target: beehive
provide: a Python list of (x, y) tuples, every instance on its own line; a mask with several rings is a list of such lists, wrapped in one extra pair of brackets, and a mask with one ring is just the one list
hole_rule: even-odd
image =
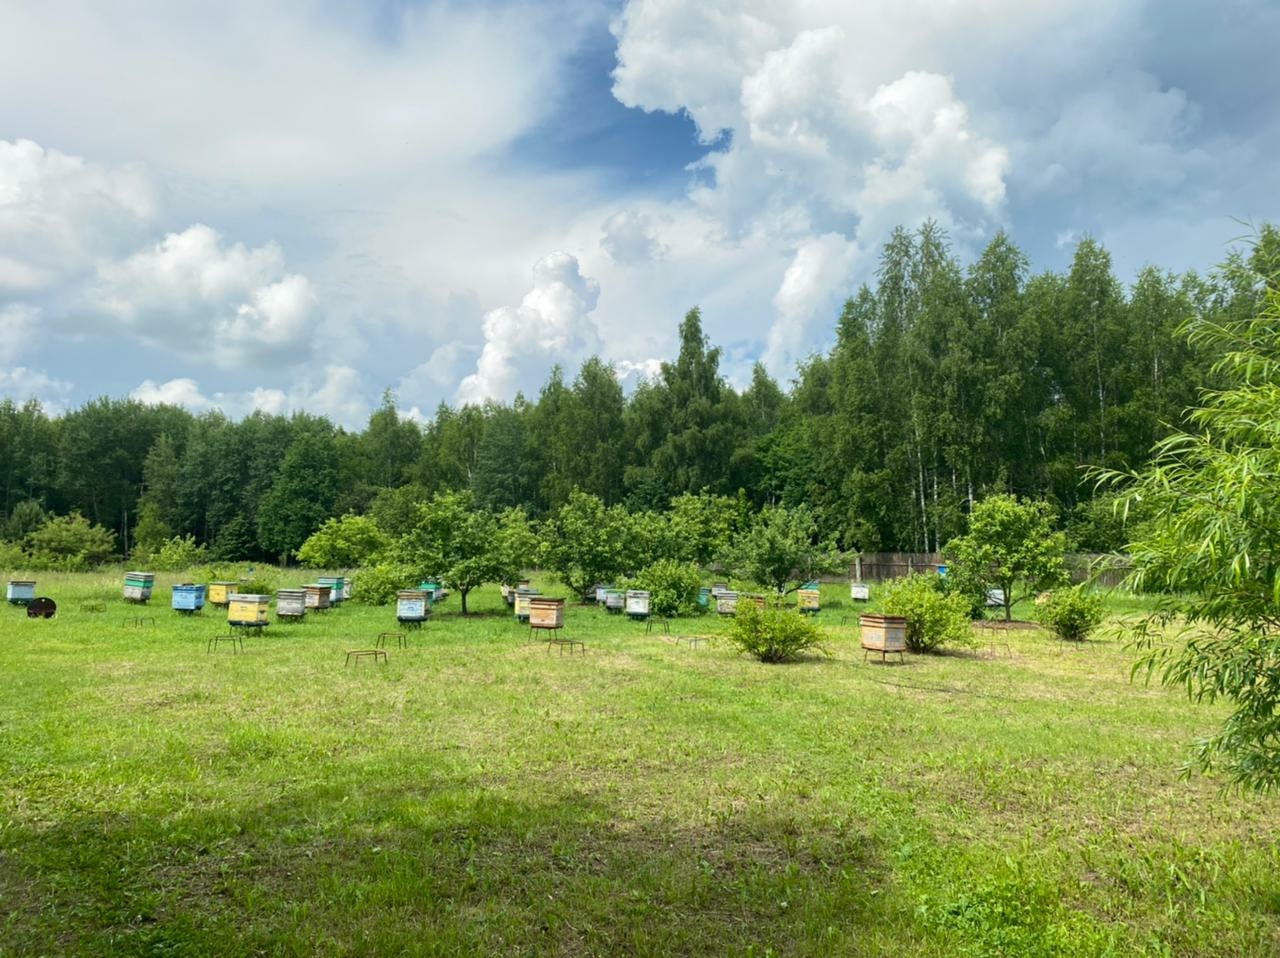
[(529, 599), (529, 624), (531, 628), (549, 629), (553, 630), (562, 628), (564, 624), (565, 600), (561, 598), (552, 598), (532, 595)]
[(173, 585), (171, 605), (174, 610), (182, 612), (194, 612), (202, 610), (205, 604), (205, 595), (206, 587), (202, 584), (187, 584)]
[(303, 587), (305, 595), (305, 605), (307, 609), (326, 610), (331, 607), (331, 586), (316, 584), (310, 584)]
[(859, 601), (869, 601), (870, 595), (869, 585), (858, 582), (853, 582), (850, 586), (850, 595), (852, 600)]
[(517, 620), (524, 622), (529, 621), (531, 612), (531, 600), (539, 594), (537, 590), (526, 588), (521, 588), (517, 590), (514, 605), (514, 613)]
[(643, 619), (648, 617), (650, 613), (650, 592), (643, 590), (627, 590), (625, 598), (625, 610), (627, 615), (634, 619)]
[(212, 605), (219, 606), (224, 606), (228, 604), (230, 594), (235, 591), (236, 583), (223, 581), (209, 583), (207, 591), (207, 602)]
[(397, 619), (401, 622), (423, 622), (429, 617), (431, 609), (430, 593), (425, 590), (420, 589), (416, 590), (402, 590), (397, 593)]
[(716, 596), (716, 610), (719, 615), (732, 615), (736, 613), (738, 598), (738, 594), (732, 591), (722, 590)]
[(594, 589), (594, 601), (598, 604), (602, 604), (604, 603), (609, 586), (602, 584), (597, 584)]
[(606, 589), (604, 598), (606, 611), (611, 614), (621, 614), (625, 606), (625, 594), (624, 590), (616, 589)]
[(799, 611), (803, 613), (817, 613), (820, 609), (820, 592), (818, 588), (801, 588), (798, 592), (798, 603)]
[(9, 580), (7, 588), (7, 600), (10, 604), (19, 605), (26, 605), (36, 598), (35, 593), (36, 582), (32, 580)]
[(285, 619), (302, 619), (306, 612), (306, 590), (302, 588), (296, 589), (279, 589), (276, 594), (276, 613), (278, 618)]
[(124, 584), (123, 597), (127, 600), (146, 603), (151, 598), (155, 577), (153, 573), (137, 572), (126, 572)]
[(906, 648), (906, 621), (905, 617), (867, 613), (859, 616), (862, 648), (873, 651), (902, 653)]
[(344, 581), (343, 577), (318, 577), (317, 581), (320, 586), (329, 586), (331, 591), (330, 596), (330, 604), (335, 605), (339, 604), (343, 598)]
[(268, 624), (268, 610), (270, 597), (266, 595), (239, 593), (233, 593), (229, 596), (228, 615), (228, 624), (233, 626), (248, 627), (261, 627)]
[(711, 590), (706, 587), (701, 587), (698, 592), (697, 603), (700, 607), (705, 609), (710, 607)]

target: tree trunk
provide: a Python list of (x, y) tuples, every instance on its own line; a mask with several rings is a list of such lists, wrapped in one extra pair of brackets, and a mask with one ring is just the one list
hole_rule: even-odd
[(459, 592), (461, 600), (461, 611), (464, 616), (468, 615), (467, 602), (467, 597), (471, 587), (459, 587)]

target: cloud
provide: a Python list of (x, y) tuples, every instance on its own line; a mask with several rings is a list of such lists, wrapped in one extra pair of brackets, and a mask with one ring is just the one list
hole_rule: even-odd
[(485, 314), (482, 324), (485, 341), (474, 372), (463, 380), (456, 395), (459, 403), (479, 403), (490, 398), (509, 401), (519, 389), (530, 387), (544, 379), (551, 363), (585, 359), (601, 349), (600, 333), (590, 315), (596, 307), (600, 290), (595, 280), (583, 276), (576, 256), (559, 250), (545, 256), (534, 265), (534, 284), (518, 306), (501, 307)]
[(252, 250), (239, 243), (225, 247), (217, 231), (199, 223), (180, 233), (170, 233), (159, 243), (120, 262), (102, 265), (90, 297), (103, 311), (152, 343), (188, 351), (194, 341), (222, 366), (248, 365), (261, 366), (300, 362), (307, 357), (317, 310), (316, 296), (306, 276), (285, 273), (283, 253), (274, 242)]
[(129, 393), (131, 397), (147, 404), (169, 404), (181, 406), (195, 413), (216, 409), (234, 418), (240, 418), (257, 410), (274, 416), (303, 411), (328, 417), (336, 423), (354, 429), (363, 428), (371, 409), (360, 373), (347, 365), (333, 364), (325, 366), (319, 383), (306, 378), (286, 389), (262, 386), (243, 391), (217, 392), (205, 396), (198, 382), (190, 378), (176, 378), (160, 383), (146, 379)]
[(73, 384), (50, 376), (40, 371), (20, 366), (0, 370), (0, 394), (11, 396), (21, 401), (31, 398), (37, 399), (48, 415), (57, 416), (66, 411), (68, 398), (73, 388)]
[(659, 259), (666, 253), (666, 248), (656, 237), (656, 224), (650, 215), (633, 211), (621, 211), (612, 215), (602, 224), (600, 246), (614, 262), (620, 265), (632, 265)]
[(41, 316), (39, 309), (22, 303), (14, 303), (0, 308), (0, 363), (11, 363), (21, 354), (33, 339)]
[(198, 383), (190, 378), (176, 378), (163, 383), (158, 383), (149, 379), (144, 381), (130, 392), (130, 397), (148, 405), (174, 405), (183, 407), (193, 412), (202, 412), (215, 407), (217, 403), (201, 394)]
[(830, 233), (805, 243), (796, 253), (773, 300), (778, 316), (771, 328), (762, 361), (772, 376), (779, 378), (789, 373), (796, 362), (818, 351), (812, 331), (814, 325), (829, 323), (830, 317), (836, 313), (849, 285), (851, 277), (863, 254), (859, 246), (836, 234)]
[(227, 0), (213, 15), (143, 0), (125, 17), (91, 3), (3, 5), (0, 9), (0, 89), (32, 91), (34, 77), (40, 77), (38, 94), (7, 105), (8, 125), (45, 142), (69, 143), (92, 154), (106, 155), (126, 141), (159, 166), (211, 182), (231, 182), (293, 193), (318, 187), (328, 191), (338, 178), (377, 179), (421, 170), (441, 157), (483, 157), (535, 123), (551, 109), (560, 52), (574, 44), (589, 18), (567, 5), (504, 4), (492, 6), (443, 3), (379, 5), (284, 2), (265, 6), (249, 0)]
[(88, 162), (79, 157), (43, 147), (27, 139), (12, 141), (0, 140), (0, 296), (30, 296), (44, 291), (91, 267), (99, 257), (111, 254), (136, 237), (156, 213), (156, 196), (151, 182), (138, 166), (113, 168)]

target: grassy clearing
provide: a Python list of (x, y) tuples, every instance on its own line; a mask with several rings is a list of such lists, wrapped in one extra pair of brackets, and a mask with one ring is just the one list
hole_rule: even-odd
[[(585, 655), (550, 652), (510, 619), (494, 588), (474, 592), (472, 620), (444, 613), (389, 653), (389, 664), (343, 667), (344, 653), (395, 627), (393, 610), (349, 606), (245, 640), (245, 653), (205, 653), (208, 636), (226, 631), (215, 609), (187, 619), (167, 609), (170, 577), (160, 578), (146, 625), (118, 597), (119, 576), (41, 576), (40, 592), (59, 599), (59, 617), (45, 623), (0, 606), (5, 658), (0, 700), (0, 954), (297, 954), (1256, 955), (1280, 952), (1277, 799), (1221, 795), (1214, 779), (1178, 777), (1185, 744), (1220, 718), (1173, 692), (1129, 684), (1130, 655), (1112, 640), (1068, 648), (1031, 629), (963, 654), (909, 658), (905, 667), (863, 661), (845, 588), (825, 588), (822, 622), (831, 658), (764, 667), (717, 641), (695, 647), (592, 608), (570, 607), (566, 632), (586, 643)], [(673, 622), (675, 636), (720, 634), (715, 617)], [(80, 611), (91, 598), (106, 600), (106, 612)]]

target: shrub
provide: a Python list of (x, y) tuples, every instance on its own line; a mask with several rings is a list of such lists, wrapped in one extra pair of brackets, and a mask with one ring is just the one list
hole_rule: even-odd
[(653, 614), (661, 616), (693, 616), (705, 611), (697, 602), (701, 581), (701, 576), (697, 565), (668, 559), (658, 561), (641, 570), (635, 581), (636, 587), (650, 591), (650, 609)]
[(386, 535), (380, 531), (372, 519), (363, 516), (347, 515), (339, 519), (329, 519), (303, 543), (296, 556), (301, 565), (313, 568), (348, 568), (360, 566), (387, 547), (389, 541)]
[(102, 527), (91, 523), (77, 512), (70, 515), (50, 518), (37, 530), (28, 534), (26, 541), (35, 568), (69, 571), (80, 571), (102, 562), (111, 555), (115, 547), (114, 534)]
[(731, 640), (742, 652), (750, 654), (761, 662), (776, 663), (791, 661), (812, 650), (827, 654), (820, 644), (821, 632), (811, 620), (788, 608), (770, 607), (762, 610), (753, 603), (740, 604), (728, 634)]
[(381, 563), (373, 566), (361, 569), (355, 577), (353, 595), (353, 601), (369, 605), (382, 606), (388, 604), (394, 600), (398, 591), (416, 586), (420, 578), (411, 566), (398, 563)]
[(944, 645), (973, 646), (975, 642), (970, 624), (968, 602), (963, 595), (945, 591), (938, 576), (930, 574), (917, 574), (889, 583), (883, 607), (887, 613), (904, 617), (907, 621), (906, 642), (909, 650), (917, 653), (933, 651)]
[(1038, 602), (1036, 614), (1038, 621), (1062, 640), (1081, 641), (1102, 622), (1103, 615), (1101, 599), (1079, 587), (1061, 589), (1050, 593), (1043, 602)]
[(162, 571), (178, 571), (190, 569), (205, 562), (207, 550), (205, 546), (196, 544), (193, 535), (169, 537), (148, 559), (148, 564), (155, 569)]

